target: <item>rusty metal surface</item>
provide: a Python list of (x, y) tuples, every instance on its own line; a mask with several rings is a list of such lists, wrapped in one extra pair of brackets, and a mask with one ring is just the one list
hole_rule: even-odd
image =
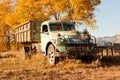
[(89, 46), (97, 46), (97, 44), (91, 44), (79, 43), (68, 43), (65, 45), (70, 47), (71, 45), (71, 47), (78, 46), (86, 47)]

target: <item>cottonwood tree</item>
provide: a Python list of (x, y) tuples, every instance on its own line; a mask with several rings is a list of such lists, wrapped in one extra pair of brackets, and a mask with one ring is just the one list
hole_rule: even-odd
[(15, 7), (15, 8), (11, 14), (10, 14), (6, 16), (10, 19), (7, 19), (8, 26), (9, 25), (15, 27), (17, 25), (27, 21), (30, 20), (44, 21), (49, 19), (47, 15), (45, 13), (41, 5), (40, 4), (39, 0), (26, 0), (28, 1), (24, 0), (16, 0), (16, 3), (14, 7)]
[(44, 10), (46, 11), (48, 15), (53, 17), (54, 19), (59, 20), (69, 20), (77, 23), (78, 24), (85, 24), (89, 27), (94, 28), (95, 26), (96, 21), (95, 18), (94, 11), (96, 6), (100, 4), (100, 0), (41, 0), (41, 4), (44, 6)]
[(56, 20), (60, 20), (61, 19), (63, 15), (65, 15), (66, 4), (66, 0), (42, 0), (40, 1), (41, 5), (41, 7), (42, 5), (44, 9), (42, 10), (45, 10), (46, 14), (48, 14), (48, 16), (54, 18)]
[(4, 45), (1, 46), (1, 49), (5, 48), (9, 50), (10, 48), (10, 26), (7, 25), (5, 21), (5, 17), (9, 12), (10, 14), (11, 9), (10, 4), (10, 0), (4, 0), (0, 2), (0, 43)]
[(94, 12), (96, 6), (100, 4), (101, 1), (99, 0), (26, 0), (28, 1), (24, 0), (16, 0), (16, 3), (13, 13), (7, 16), (7, 18), (9, 18), (7, 22), (10, 26), (15, 26), (28, 20), (36, 20), (40, 21), (49, 20), (51, 17), (51, 19), (60, 20), (67, 20), (75, 22), (77, 24), (85, 24), (89, 27), (93, 28), (97, 25), (95, 25), (96, 22)]

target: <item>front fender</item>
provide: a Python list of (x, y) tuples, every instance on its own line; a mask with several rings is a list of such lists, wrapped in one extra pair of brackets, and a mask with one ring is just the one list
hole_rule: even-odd
[(52, 39), (54, 40), (49, 41), (46, 47), (46, 50), (48, 48), (49, 44), (53, 44), (55, 48), (58, 52), (65, 52), (66, 50), (66, 46), (64, 44), (60, 45), (60, 43), (58, 46), (57, 41), (58, 40)]
[(60, 52), (66, 52), (67, 48), (66, 50), (66, 46), (56, 46), (56, 49)]

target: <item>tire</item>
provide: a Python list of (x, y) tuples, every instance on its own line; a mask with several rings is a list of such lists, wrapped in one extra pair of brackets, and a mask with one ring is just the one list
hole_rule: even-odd
[(51, 44), (48, 46), (47, 53), (48, 60), (51, 65), (55, 65), (56, 63), (55, 50), (54, 46)]

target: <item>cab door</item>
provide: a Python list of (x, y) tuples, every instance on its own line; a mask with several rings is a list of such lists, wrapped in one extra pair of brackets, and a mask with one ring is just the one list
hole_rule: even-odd
[(42, 52), (46, 52), (46, 46), (49, 40), (49, 35), (48, 26), (46, 25), (42, 25), (41, 38), (41, 46)]

